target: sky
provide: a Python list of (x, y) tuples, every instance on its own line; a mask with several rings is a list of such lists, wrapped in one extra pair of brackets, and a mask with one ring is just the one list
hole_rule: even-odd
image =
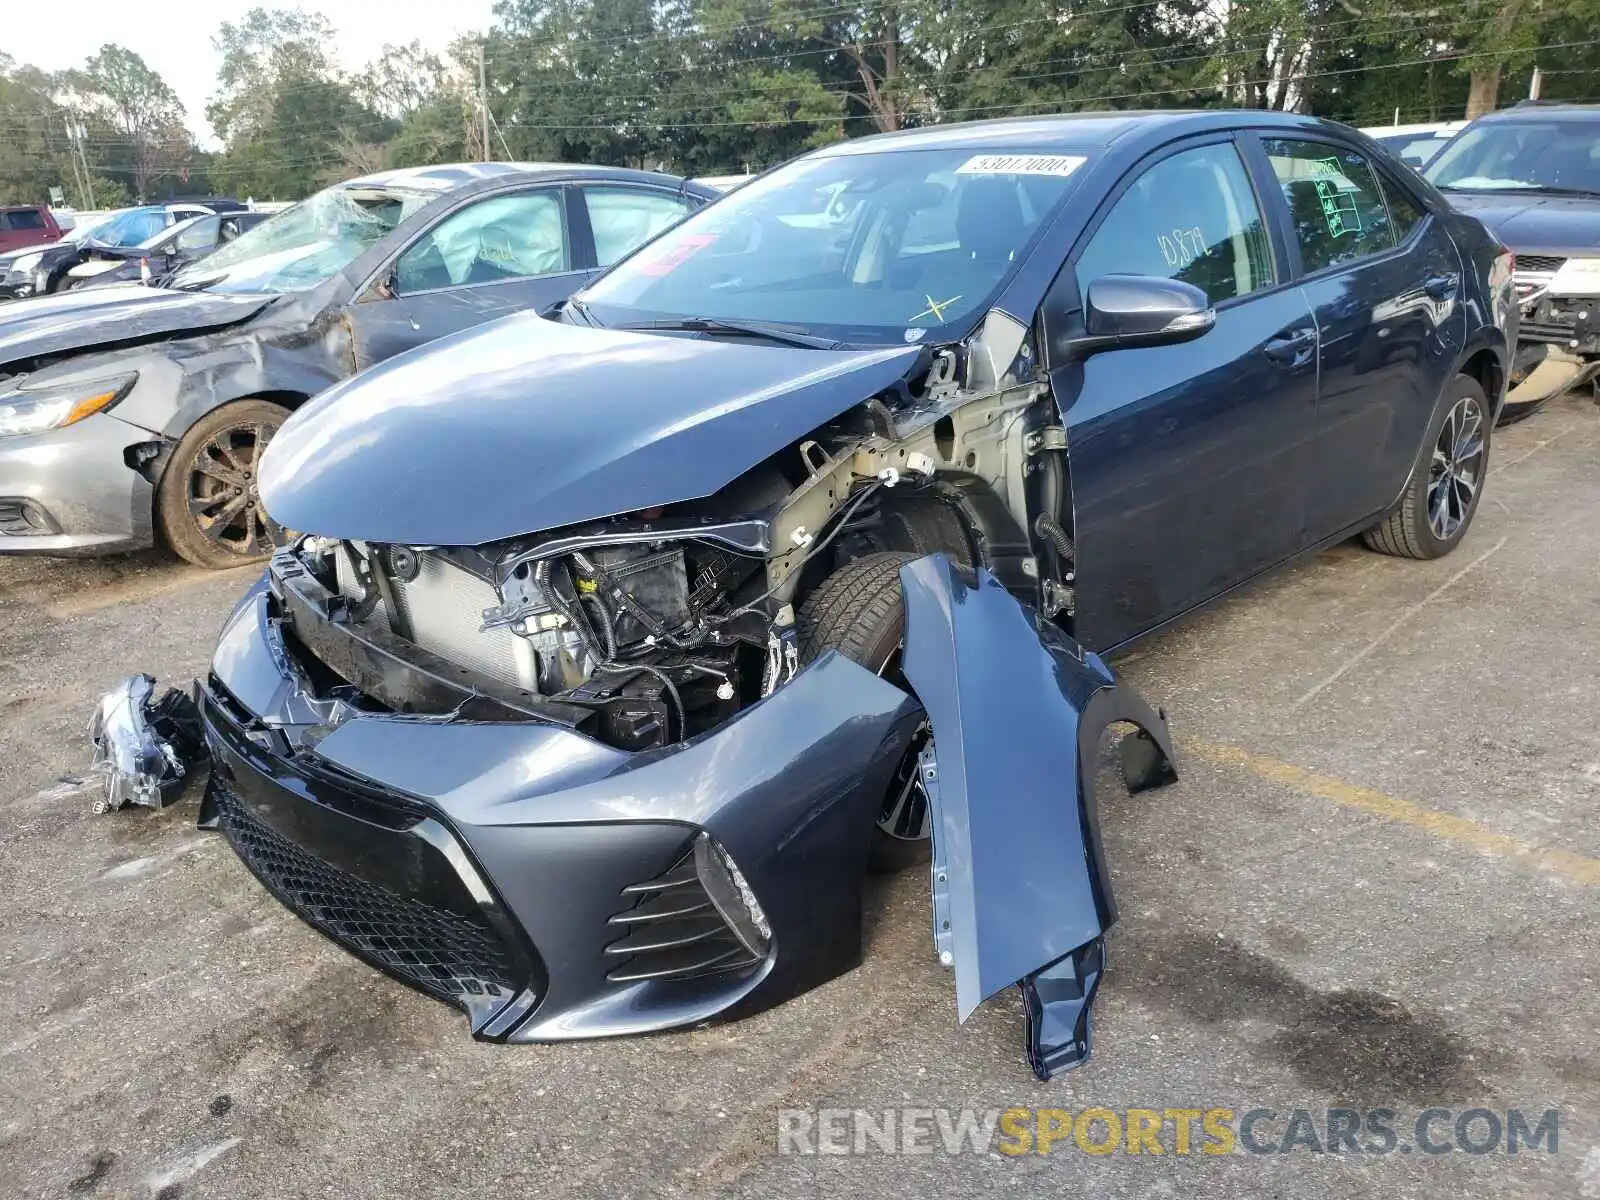
[(380, 53), (383, 46), (419, 40), (429, 49), (442, 50), (459, 34), (488, 28), (494, 0), (323, 0), (319, 3), (275, 3), (271, 0), (205, 0), (193, 6), (150, 5), (132, 0), (79, 0), (70, 6), (71, 19), (63, 24), (53, 5), (25, 3), (4, 18), (0, 49), (19, 61), (50, 71), (79, 66), (104, 43), (117, 43), (136, 52), (173, 87), (185, 105), (189, 127), (204, 148), (217, 148), (217, 142), (203, 112), (213, 93), (220, 57), (210, 40), (222, 22), (239, 20), (252, 6), (298, 8), (323, 13), (337, 29), (334, 53), (342, 68), (354, 72)]

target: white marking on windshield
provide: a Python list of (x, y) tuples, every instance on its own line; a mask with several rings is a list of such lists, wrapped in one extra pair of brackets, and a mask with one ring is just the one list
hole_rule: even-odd
[(1018, 174), (1068, 177), (1087, 160), (1081, 156), (1024, 154), (1016, 155), (986, 154), (972, 157), (956, 169), (956, 174)]

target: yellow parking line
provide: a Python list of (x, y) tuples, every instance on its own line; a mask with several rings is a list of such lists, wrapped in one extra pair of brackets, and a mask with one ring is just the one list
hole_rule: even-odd
[(1415, 828), (1492, 856), (1515, 860), (1583, 884), (1600, 885), (1600, 861), (1565, 850), (1542, 847), (1513, 836), (1494, 831), (1471, 820), (1431, 809), (1416, 803), (1231, 746), (1184, 739), (1180, 743), (1188, 752), (1216, 765), (1235, 768), (1317, 798)]

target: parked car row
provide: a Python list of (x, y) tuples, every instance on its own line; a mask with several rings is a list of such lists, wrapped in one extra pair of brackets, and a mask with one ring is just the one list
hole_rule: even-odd
[(1454, 207), (1479, 219), (1514, 253), (1516, 292), (1523, 319), (1506, 410), (1509, 418), (1524, 416), (1546, 400), (1600, 376), (1600, 109), (1590, 106), (1524, 104), (1479, 119), (1451, 140), (1426, 169), (1426, 177), (1445, 194)]
[[(197, 564), (271, 560), (228, 619), (198, 699), (213, 763), (201, 815), (286, 906), (367, 961), (465, 1012), (476, 1037), (515, 1043), (667, 1029), (757, 1010), (815, 986), (859, 962), (862, 871), (932, 860), (935, 951), (953, 970), (960, 1018), (1002, 987), (1022, 986), (1028, 1062), (1042, 1078), (1083, 1061), (1112, 905), (1095, 822), (1099, 740), (1116, 723), (1130, 789), (1175, 777), (1166, 717), (1120, 684), (1101, 658), (1298, 556), (1356, 534), (1379, 553), (1433, 559), (1459, 546), (1478, 511), (1520, 319), (1510, 253), (1431, 184), (1352, 129), (1285, 113), (1216, 112), (1021, 119), (915, 130), (824, 147), (725, 192), (639, 171), (488, 165), (386, 173), (333, 187), (174, 273), (166, 288), (98, 288), (33, 302), (0, 320), (0, 505), (12, 506), (0, 549), (90, 552), (162, 539)], [(112, 698), (115, 711), (139, 710), (148, 687)], [(155, 776), (117, 794), (156, 794)]]
[(100, 553), (149, 545), (157, 536), (190, 562), (217, 568), (257, 558), (276, 545), (281, 533), (258, 501), (255, 461), (292, 409), (339, 380), (406, 349), (508, 313), (550, 305), (715, 193), (668, 177), (616, 170), (479, 164), (387, 173), (331, 187), (172, 273), (163, 288), (110, 287), (74, 290), (0, 310), (0, 552)]
[(147, 241), (154, 240), (176, 224), (222, 212), (242, 213), (245, 206), (234, 200), (208, 200), (203, 203), (179, 203), (141, 206), (119, 210), (97, 220), (80, 223), (63, 235), (45, 208), (21, 209), (50, 224), (41, 235), (15, 245), (0, 244), (0, 301), (49, 295), (72, 285), (73, 271), (98, 259), (116, 259)]

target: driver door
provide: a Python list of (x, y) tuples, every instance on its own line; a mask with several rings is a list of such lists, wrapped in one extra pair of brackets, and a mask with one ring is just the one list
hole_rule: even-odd
[(448, 214), (404, 248), (348, 310), (355, 369), (359, 370), (437, 338), (516, 312), (539, 309), (566, 297), (586, 280), (593, 270), (577, 268), (568, 212), (568, 190), (557, 184), (480, 197)]
[(1082, 297), (1093, 280), (1113, 273), (1180, 279), (1205, 291), (1216, 312), (1214, 328), (1184, 344), (1108, 350), (1051, 363), (1050, 381), (1066, 427), (1077, 563), (1075, 633), (1084, 647), (1109, 651), (1295, 553), (1304, 541), (1306, 481), (1313, 463), (1317, 390), (1317, 329), (1308, 303), (1289, 279), (1237, 144), (1231, 139), (1182, 144), (1133, 169), (1108, 204), (1068, 270), (1056, 281), (1046, 312), (1067, 312), (1066, 328), (1081, 327)]

